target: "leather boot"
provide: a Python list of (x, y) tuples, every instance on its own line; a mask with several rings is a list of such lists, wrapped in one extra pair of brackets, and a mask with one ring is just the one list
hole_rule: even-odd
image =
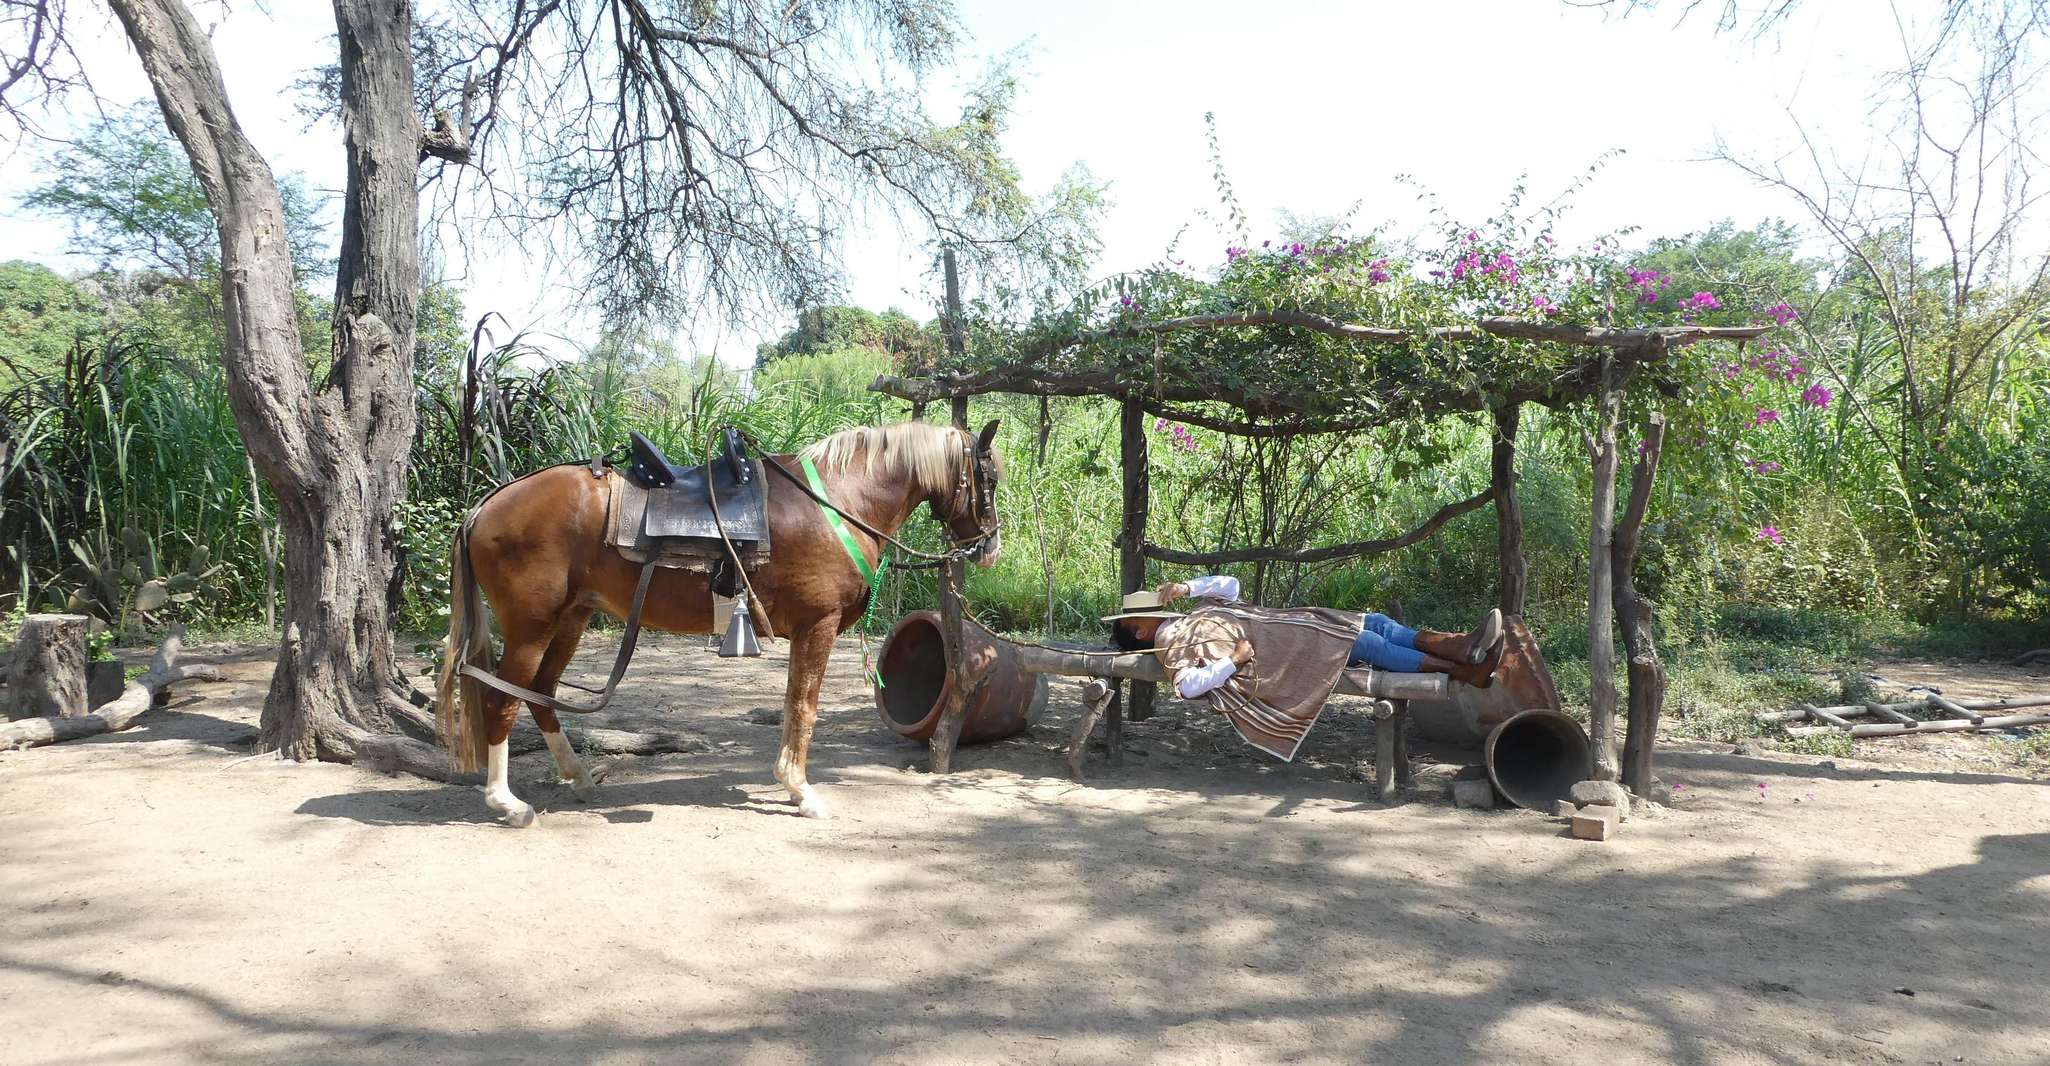
[(1481, 663), (1496, 651), (1502, 640), (1503, 624), (1501, 612), (1497, 609), (1490, 611), (1479, 626), (1467, 633), (1456, 633), (1428, 630), (1418, 630), (1415, 640), (1416, 648), (1428, 655), (1453, 662), (1474, 665)]
[(1417, 649), (1426, 655), (1450, 664), (1446, 672), (1455, 680), (1476, 687), (1488, 687), (1501, 660), (1504, 646), (1502, 618), (1499, 610), (1492, 610), (1479, 626), (1467, 633), (1419, 630), (1415, 639)]

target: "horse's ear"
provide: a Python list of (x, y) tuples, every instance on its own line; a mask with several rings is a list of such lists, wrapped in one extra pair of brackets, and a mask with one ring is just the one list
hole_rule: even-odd
[(1000, 419), (993, 419), (988, 422), (979, 435), (978, 440), (978, 450), (985, 453), (991, 450), (998, 428)]

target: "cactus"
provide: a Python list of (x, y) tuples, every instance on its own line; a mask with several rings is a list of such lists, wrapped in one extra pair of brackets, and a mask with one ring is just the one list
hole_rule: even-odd
[(65, 609), (91, 615), (120, 628), (130, 610), (154, 623), (154, 614), (169, 605), (188, 603), (213, 592), (206, 582), (220, 569), (210, 566), (210, 550), (204, 545), (194, 545), (181, 572), (161, 573), (158, 564), (160, 554), (144, 532), (133, 525), (122, 528), (118, 537), (120, 562), (102, 534), (90, 547), (85, 541), (73, 541), (71, 546), (87, 579), (69, 595)]

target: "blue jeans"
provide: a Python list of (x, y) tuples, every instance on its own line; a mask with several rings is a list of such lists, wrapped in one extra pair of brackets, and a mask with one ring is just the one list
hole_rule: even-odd
[(1415, 648), (1414, 641), (1417, 632), (1380, 613), (1366, 614), (1362, 631), (1354, 643), (1349, 659), (1349, 665), (1369, 664), (1380, 669), (1402, 672), (1421, 672), (1424, 655)]

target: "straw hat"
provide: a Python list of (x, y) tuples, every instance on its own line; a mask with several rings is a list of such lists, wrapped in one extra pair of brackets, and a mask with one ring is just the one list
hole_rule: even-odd
[(1162, 610), (1163, 604), (1157, 592), (1150, 590), (1142, 590), (1127, 594), (1121, 599), (1120, 613), (1100, 618), (1105, 623), (1152, 618), (1167, 620), (1185, 617), (1182, 613)]

